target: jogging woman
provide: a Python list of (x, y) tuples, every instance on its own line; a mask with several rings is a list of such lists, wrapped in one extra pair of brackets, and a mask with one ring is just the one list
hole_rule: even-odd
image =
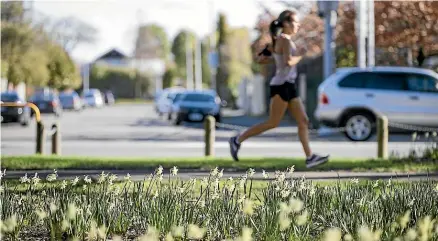
[(297, 94), (296, 82), (297, 74), (297, 63), (301, 60), (302, 56), (298, 56), (296, 45), (290, 38), (297, 33), (300, 25), (298, 19), (297, 13), (293, 11), (287, 10), (281, 13), (278, 18), (270, 24), (270, 32), (272, 39), (272, 46), (266, 48), (258, 55), (257, 62), (263, 64), (275, 61), (276, 67), (276, 71), (275, 75), (270, 82), (270, 112), (268, 120), (262, 123), (253, 126), (237, 136), (232, 137), (229, 141), (231, 154), (234, 160), (238, 162), (238, 152), (242, 143), (249, 138), (258, 135), (279, 125), (285, 113), (287, 108), (291, 114), (296, 119), (298, 127), (298, 133), (306, 158), (306, 167), (310, 168), (328, 161), (328, 156), (322, 156), (314, 154), (309, 147), (308, 126), (309, 121), (300, 99)]

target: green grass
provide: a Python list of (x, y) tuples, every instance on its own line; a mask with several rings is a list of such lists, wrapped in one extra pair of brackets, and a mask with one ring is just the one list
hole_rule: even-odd
[[(176, 166), (181, 169), (210, 170), (215, 167), (219, 167), (228, 170), (245, 171), (249, 168), (264, 169), (268, 171), (279, 170), (283, 170), (295, 164), (295, 170), (300, 171), (309, 171), (305, 166), (304, 159), (300, 158), (263, 158), (259, 157), (247, 158), (242, 158), (238, 163), (229, 158), (179, 158), (175, 157), (171, 158), (115, 158), (68, 156), (33, 155), (31, 156), (2, 156), (1, 165), (3, 169), (11, 170), (48, 169), (93, 169), (98, 170), (102, 169), (123, 170), (138, 169), (147, 170), (154, 169), (160, 165), (164, 168), (169, 168)], [(379, 172), (386, 171), (438, 171), (438, 166), (436, 162), (420, 162), (389, 160), (369, 159), (350, 159), (332, 158), (329, 162), (325, 164), (310, 170), (326, 171), (331, 170), (368, 171), (375, 171)]]

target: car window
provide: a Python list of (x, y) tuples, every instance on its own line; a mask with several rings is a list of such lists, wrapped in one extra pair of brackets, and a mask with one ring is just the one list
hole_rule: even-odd
[(56, 96), (53, 94), (52, 93), (48, 94), (40, 93), (38, 93), (34, 95), (31, 98), (31, 100), (35, 101), (42, 100), (51, 100), (55, 99)]
[(173, 99), (173, 103), (175, 103), (179, 101), (179, 99), (180, 101), (183, 96), (183, 94), (182, 93), (178, 93), (178, 95), (177, 93)]
[(11, 93), (2, 93), (1, 96), (1, 101), (6, 102), (14, 102), (19, 100), (19, 98), (17, 94)]
[(214, 102), (214, 97), (210, 95), (206, 94), (201, 94), (195, 93), (197, 94), (187, 94), (185, 95), (183, 100), (185, 101), (202, 102)]
[(412, 91), (427, 92), (434, 92), (438, 93), (438, 80), (437, 80), (432, 77), (420, 74), (410, 74), (408, 77), (407, 81), (408, 85), (408, 89)]
[(364, 88), (364, 84), (369, 73), (354, 73), (347, 75), (345, 78), (340, 81), (338, 85), (341, 87), (348, 88)]
[(407, 90), (406, 81), (407, 76), (403, 73), (368, 73), (365, 83), (365, 88), (371, 89), (386, 90)]

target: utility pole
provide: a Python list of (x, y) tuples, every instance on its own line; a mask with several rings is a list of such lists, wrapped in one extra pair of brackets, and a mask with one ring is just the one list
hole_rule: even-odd
[(212, 29), (211, 28), (210, 43), (209, 60), (209, 64), (211, 72), (211, 89), (217, 91), (216, 77), (218, 64), (218, 56), (216, 50), (216, 28), (214, 4), (214, 0), (210, 0), (209, 4), (210, 8), (210, 13), (211, 19), (210, 21)]
[(371, 67), (375, 66), (375, 24), (374, 5), (374, 0), (369, 0), (367, 1), (368, 7), (368, 56), (368, 66)]
[(319, 16), (324, 18), (325, 37), (324, 38), (324, 78), (328, 78), (334, 71), (336, 67), (336, 62), (335, 51), (336, 45), (334, 35), (337, 19), (337, 15), (338, 1), (326, 1), (318, 0), (318, 8)]
[(366, 63), (366, 36), (368, 32), (367, 25), (367, 15), (366, 13), (367, 9), (367, 5), (366, 0), (359, 0), (356, 4), (356, 36), (358, 36), (358, 44), (357, 57), (358, 67), (363, 68), (365, 68), (367, 64)]
[(189, 90), (193, 90), (193, 53), (191, 45), (189, 43), (189, 37), (187, 32), (186, 34), (186, 38), (185, 42), (186, 48), (186, 88)]
[(197, 90), (201, 90), (202, 88), (202, 48), (201, 44), (202, 44), (201, 40), (198, 38), (196, 38), (195, 60), (195, 89)]

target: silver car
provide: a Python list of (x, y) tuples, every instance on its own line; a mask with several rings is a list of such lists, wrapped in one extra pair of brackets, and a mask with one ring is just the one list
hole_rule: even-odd
[(438, 74), (431, 70), (409, 67), (374, 67), (370, 68), (340, 68), (320, 85), (318, 89), (319, 102), (314, 115), (322, 124), (331, 127), (345, 127), (345, 135), (352, 141), (365, 141), (371, 137), (375, 129), (376, 116), (381, 115), (386, 116), (391, 124), (399, 124), (429, 127), (438, 127)]

